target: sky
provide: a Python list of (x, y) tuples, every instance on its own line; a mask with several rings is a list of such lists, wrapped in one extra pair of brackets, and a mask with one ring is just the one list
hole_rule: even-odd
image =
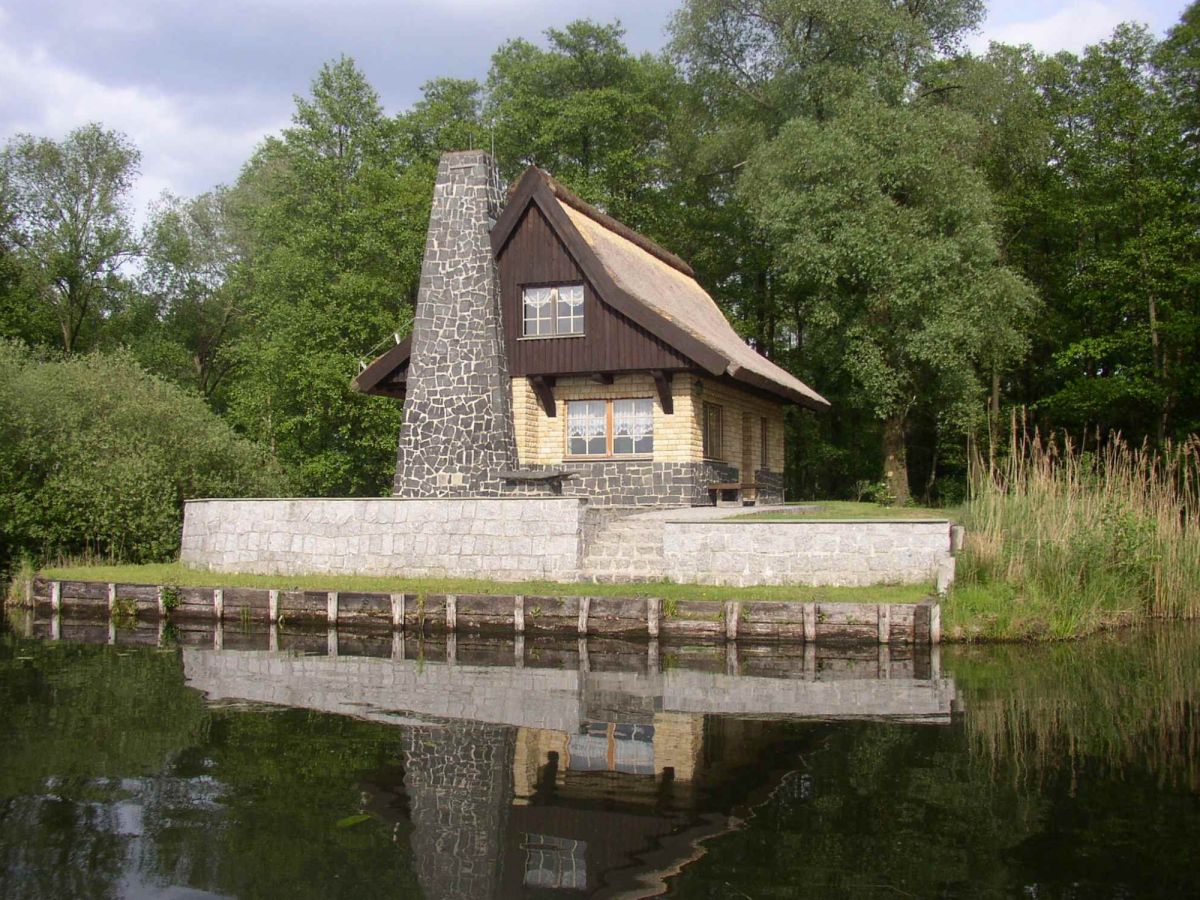
[[(233, 180), (259, 140), (289, 124), (295, 94), (304, 93), (321, 64), (344, 53), (355, 58), (390, 114), (402, 111), (420, 96), (420, 84), (435, 77), (484, 78), (492, 51), (504, 40), (518, 36), (540, 43), (545, 29), (586, 17), (605, 22), (620, 18), (633, 51), (657, 51), (665, 42), (665, 27), (677, 0), (231, 0), (0, 0), (0, 143), (21, 132), (59, 139), (81, 124), (95, 120), (127, 134), (142, 151), (141, 174), (130, 203), (138, 220), (161, 191), (192, 195)], [(1177, 21), (1187, 0), (991, 0), (989, 16), (981, 31), (968, 41), (973, 50), (986, 49), (989, 40), (1031, 44), (1041, 51), (1078, 50), (1107, 36), (1122, 21), (1141, 21), (1160, 34)]]

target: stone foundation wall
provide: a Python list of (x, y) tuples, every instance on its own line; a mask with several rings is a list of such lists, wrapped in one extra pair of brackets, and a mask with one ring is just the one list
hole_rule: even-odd
[(791, 584), (858, 586), (889, 583), (933, 583), (940, 569), (952, 564), (949, 521), (840, 521), (836, 520), (782, 521), (729, 520), (698, 522), (680, 521), (663, 523), (664, 576), (679, 582), (741, 586)]
[(758, 486), (757, 503), (763, 505), (780, 504), (784, 502), (784, 478), (782, 474), (763, 469), (755, 471), (754, 479)]
[(577, 499), (426, 499), (375, 498), (360, 499), (197, 500), (186, 503), (180, 561), (188, 565), (220, 571), (274, 574), (326, 573), (482, 577), (495, 580), (550, 579), (571, 580), (578, 576), (585, 503)]
[[(635, 509), (567, 498), (203, 500), (186, 503), (180, 561), (187, 565), (219, 571), (273, 574), (331, 573), (483, 578), (502, 581), (544, 579), (568, 582), (588, 579), (584, 551)], [(691, 583), (737, 585), (863, 585), (893, 583), (926, 583), (941, 590), (954, 578), (949, 521), (673, 519), (655, 517), (644, 556), (652, 565), (639, 575)], [(608, 496), (636, 501), (660, 478), (659, 504), (666, 498), (682, 506), (696, 501), (708, 480), (722, 480), (716, 471), (655, 472), (661, 464), (646, 463), (641, 485), (631, 485), (626, 496), (614, 490)], [(618, 572), (612, 581), (632, 580), (631, 572)], [(236, 607), (239, 596), (231, 592), (227, 605)], [(617, 477), (603, 471), (590, 477)]]
[(737, 480), (737, 469), (721, 463), (705, 462), (663, 463), (645, 460), (598, 460), (561, 463), (557, 468), (576, 475), (563, 482), (563, 496), (588, 498), (593, 506), (634, 507), (693, 506), (710, 504), (707, 484)]

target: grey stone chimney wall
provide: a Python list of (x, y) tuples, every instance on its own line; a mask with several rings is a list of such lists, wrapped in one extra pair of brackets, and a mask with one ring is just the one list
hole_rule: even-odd
[(506, 491), (497, 473), (517, 468), (517, 454), (511, 407), (510, 383), (505, 355), (497, 270), (488, 233), (501, 210), (501, 190), (493, 160), (483, 151), (445, 153), (439, 163), (416, 308), (403, 423), (399, 443), (394, 495), (405, 497), (498, 496)]

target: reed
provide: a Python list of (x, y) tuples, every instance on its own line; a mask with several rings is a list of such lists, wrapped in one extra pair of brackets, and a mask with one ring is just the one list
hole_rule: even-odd
[[(963, 624), (973, 617), (979, 636), (1072, 637), (1109, 627), (1160, 618), (1196, 618), (1200, 613), (1200, 442), (1195, 438), (1159, 449), (1131, 447), (1114, 437), (1091, 448), (1022, 431), (1014, 421), (1014, 437), (1005, 458), (988, 463), (976, 455), (970, 472), (972, 495), (966, 507), (967, 540), (960, 561), (958, 599), (950, 602), (950, 618)], [(981, 615), (989, 601), (1009, 607)]]

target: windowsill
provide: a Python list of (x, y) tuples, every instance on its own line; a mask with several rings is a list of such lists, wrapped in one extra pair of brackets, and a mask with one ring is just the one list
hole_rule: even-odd
[(517, 338), (518, 341), (536, 341), (577, 338), (582, 338), (586, 336), (585, 333), (574, 333), (561, 335), (557, 334), (543, 335), (522, 335)]
[(596, 455), (586, 456), (566, 455), (562, 458), (564, 463), (575, 462), (608, 461), (616, 462), (631, 461), (653, 461), (653, 454), (622, 454), (620, 455)]

